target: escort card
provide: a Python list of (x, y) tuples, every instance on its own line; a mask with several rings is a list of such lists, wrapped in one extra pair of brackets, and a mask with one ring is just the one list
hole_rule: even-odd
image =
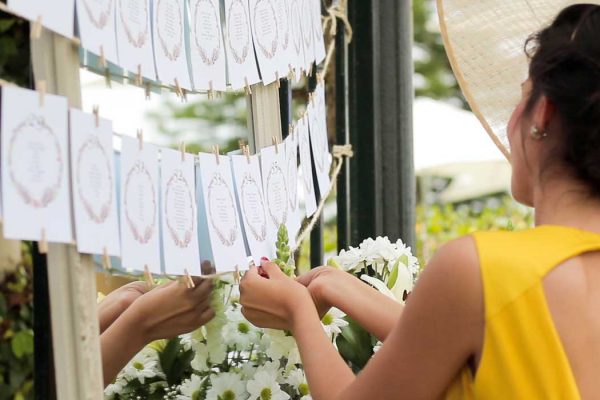
[(209, 260), (218, 273), (235, 271), (236, 267), (241, 271), (248, 269), (248, 265), (236, 202), (230, 162), (227, 156), (219, 156), (207, 153), (199, 153), (199, 181), (197, 189), (200, 202), (199, 208), (200, 220), (207, 231), (208, 239), (200, 233), (201, 253), (201, 261), (203, 265)]
[(296, 126), (290, 135), (284, 141), (286, 156), (286, 180), (288, 187), (288, 217), (286, 225), (288, 231), (290, 246), (295, 247), (296, 243), (295, 239), (301, 225), (301, 214), (299, 208), (298, 183), (298, 130)]
[(166, 85), (177, 86), (186, 89), (191, 89), (191, 83), (188, 68), (186, 47), (184, 39), (185, 23), (185, 7), (184, 0), (154, 0), (153, 23), (154, 54), (158, 79)]
[(291, 59), (294, 68), (296, 80), (300, 79), (302, 71), (305, 69), (304, 54), (304, 40), (302, 32), (302, 23), (301, 0), (289, 0), (289, 7), (291, 30), (291, 48), (293, 55)]
[(260, 81), (254, 51), (250, 22), (248, 2), (243, 0), (225, 0), (225, 36), (227, 56), (227, 66), (229, 82), (233, 90), (237, 90), (243, 88), (247, 85), (251, 85)]
[(273, 2), (275, 8), (277, 20), (279, 56), (277, 58), (277, 66), (280, 78), (291, 74), (297, 61), (293, 59), (297, 56), (293, 50), (293, 45), (291, 21), (290, 0), (278, 0)]
[(301, 26), (304, 50), (304, 67), (307, 71), (311, 69), (312, 64), (315, 60), (314, 39), (313, 25), (314, 13), (311, 3), (312, 0), (298, 0), (301, 6), (300, 10), (301, 16)]
[(266, 202), (268, 226), (267, 233), (272, 251), (271, 257), (275, 256), (275, 246), (277, 238), (277, 233), (281, 225), (287, 225), (289, 196), (286, 178), (286, 159), (285, 148), (283, 144), (275, 146), (266, 147), (261, 150), (261, 167), (263, 186)]
[(308, 124), (306, 115), (298, 121), (298, 132), (301, 168), (303, 185), (302, 185), (304, 196), (306, 212), (306, 216), (309, 217), (313, 215), (317, 208), (315, 189), (313, 179), (310, 141)]
[(40, 21), (43, 26), (59, 34), (69, 38), (73, 37), (74, 19), (74, 0), (55, 0), (51, 1), (29, 0), (8, 0), (7, 7), (18, 14), (32, 21)]
[(119, 65), (135, 74), (141, 73), (143, 77), (152, 80), (156, 79), (152, 41), (152, 37), (149, 0), (120, 0), (116, 2), (116, 30), (118, 45), (118, 49)]
[(148, 143), (143, 143), (135, 138), (123, 137), (121, 155), (121, 205), (120, 209), (122, 264), (124, 268), (143, 271), (145, 266), (153, 273), (161, 273), (159, 229), (158, 152), (156, 147)]
[(221, 3), (217, 0), (190, 0), (190, 54), (194, 86), (196, 90), (212, 90), (226, 91), (226, 64), (219, 5)]
[(313, 12), (313, 20), (314, 48), (316, 63), (319, 64), (325, 60), (326, 56), (326, 50), (325, 46), (324, 37), (323, 27), (321, 19), (321, 0), (309, 0), (311, 4), (311, 8)]
[(4, 218), (4, 235), (6, 239), (40, 240), (44, 235), (47, 241), (69, 243), (73, 241), (70, 205), (68, 153), (68, 113), (66, 98), (47, 94), (42, 97), (37, 92), (10, 86), (2, 88), (1, 150), (2, 190)]
[(197, 218), (197, 206), (195, 190), (195, 165), (194, 156), (169, 149), (161, 149), (161, 216), (163, 255), (165, 270), (166, 274), (184, 275), (186, 270), (193, 275), (200, 275), (200, 263), (198, 241)]
[(108, 61), (118, 65), (117, 49), (116, 44), (115, 19), (115, 0), (76, 0), (76, 6), (79, 34), (81, 41), (81, 47), (101, 57), (103, 56)]
[(230, 155), (231, 160), (240, 215), (244, 230), (246, 242), (249, 251), (254, 261), (255, 265), (260, 265), (260, 261), (262, 257), (271, 255), (272, 251), (267, 236), (267, 224), (268, 222), (260, 169), (259, 157), (255, 155), (247, 157), (243, 155)]
[(307, 112), (309, 122), (310, 140), (319, 188), (319, 192), (322, 198), (328, 193), (331, 184), (329, 175), (331, 163), (326, 125), (326, 117), (324, 91), (323, 85), (317, 85), (313, 99), (308, 105)]
[(268, 85), (277, 79), (278, 69), (278, 58), (282, 56), (279, 45), (279, 38), (280, 32), (278, 28), (277, 18), (277, 14), (274, 0), (249, 0), (250, 7), (251, 23), (253, 35), (253, 39), (262, 80), (263, 84)]
[(113, 160), (113, 142), (112, 121), (98, 118), (97, 125), (95, 116), (76, 109), (70, 109), (70, 150), (72, 174), (71, 186), (74, 212), (77, 248), (80, 253), (97, 254), (107, 254), (113, 256), (120, 256), (120, 247), (115, 172), (115, 168)]

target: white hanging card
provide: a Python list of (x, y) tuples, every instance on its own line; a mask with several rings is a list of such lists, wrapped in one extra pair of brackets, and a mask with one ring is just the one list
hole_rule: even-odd
[(81, 41), (81, 47), (99, 56), (103, 55), (106, 60), (115, 64), (118, 64), (117, 50), (116, 46), (115, 13), (116, 8), (114, 0), (76, 0), (76, 6), (79, 34)]
[(250, 156), (240, 155), (230, 155), (233, 169), (235, 185), (238, 202), (240, 217), (244, 231), (247, 245), (255, 265), (260, 265), (260, 261), (262, 257), (271, 255), (270, 243), (267, 237), (267, 215), (263, 191), (259, 160), (257, 155)]
[(315, 90), (315, 95), (309, 104), (307, 110), (307, 114), (309, 122), (309, 127), (311, 147), (316, 170), (317, 180), (321, 197), (325, 196), (328, 192), (331, 184), (329, 176), (330, 166), (327, 133), (324, 129), (321, 117), (321, 106), (317, 92)]
[(267, 232), (272, 251), (271, 257), (275, 256), (275, 246), (277, 238), (277, 233), (281, 225), (287, 225), (289, 196), (286, 180), (286, 159), (285, 148), (283, 144), (275, 146), (266, 147), (261, 150), (261, 167), (263, 186), (266, 202), (268, 226)]
[(288, 189), (288, 217), (286, 226), (288, 231), (290, 246), (295, 248), (296, 242), (296, 236), (301, 226), (301, 214), (299, 208), (298, 183), (298, 130), (295, 126), (293, 132), (284, 141), (286, 156), (286, 181)]
[(254, 51), (250, 21), (250, 13), (247, 0), (225, 0), (225, 36), (227, 56), (227, 66), (229, 83), (234, 91), (243, 88), (247, 85), (251, 85), (260, 81)]
[(277, 19), (277, 14), (274, 0), (249, 0), (252, 32), (262, 82), (266, 85), (271, 83), (276, 80), (276, 73), (278, 73), (278, 59), (281, 55), (279, 43), (279, 33)]
[(122, 262), (124, 268), (143, 271), (145, 266), (153, 273), (161, 273), (160, 258), (159, 219), (158, 152), (156, 147), (148, 143), (142, 143), (135, 138), (123, 137), (121, 155), (121, 205), (120, 210)]
[(304, 67), (306, 71), (310, 70), (315, 59), (313, 21), (314, 12), (310, 2), (313, 0), (298, 0), (300, 5), (301, 21), (301, 27), (303, 39), (304, 53)]
[(41, 17), (41, 22), (43, 26), (59, 34), (69, 38), (73, 38), (74, 24), (74, 14), (75, 0), (8, 0), (7, 7), (12, 10), (31, 21), (38, 21)]
[(289, 8), (291, 32), (291, 46), (290, 44), (292, 55), (291, 60), (294, 68), (296, 81), (299, 81), (302, 72), (305, 68), (304, 55), (304, 40), (302, 32), (302, 19), (301, 4), (302, 0), (289, 0)]
[(222, 31), (219, 2), (218, 0), (190, 0), (190, 54), (194, 86), (198, 90), (212, 90), (226, 91), (226, 69), (225, 52)]
[[(219, 156), (218, 163), (216, 154), (199, 153), (200, 173), (201, 207), (203, 207), (203, 223), (207, 225), (211, 254), (211, 260), (217, 272), (233, 272), (237, 267), (240, 271), (248, 269), (248, 265), (235, 197), (230, 161), (227, 156)], [(205, 255), (201, 254), (203, 264), (205, 261)]]
[(306, 216), (309, 217), (313, 215), (317, 209), (315, 190), (314, 182), (313, 179), (309, 131), (307, 118), (305, 115), (298, 123), (298, 132), (301, 168), (304, 198), (306, 211)]
[(77, 248), (80, 253), (95, 254), (107, 254), (111, 256), (120, 256), (120, 247), (115, 172), (115, 168), (113, 160), (113, 134), (111, 121), (99, 118), (97, 126), (95, 116), (76, 109), (70, 109), (70, 145), (72, 176), (71, 184), (74, 213)]
[(116, 27), (119, 64), (122, 68), (126, 69), (135, 74), (140, 73), (145, 78), (152, 80), (156, 80), (152, 42), (151, 19), (150, 5), (149, 0), (116, 0)]
[(311, 4), (311, 8), (313, 12), (313, 21), (314, 49), (316, 61), (317, 65), (324, 61), (326, 57), (326, 51), (324, 39), (324, 35), (322, 22), (321, 15), (321, 0), (309, 0)]
[(172, 86), (179, 86), (185, 89), (191, 89), (191, 83), (188, 68), (186, 47), (184, 38), (185, 26), (185, 5), (184, 0), (154, 0), (153, 19), (153, 25), (154, 54), (156, 63), (157, 77), (162, 83)]
[(200, 275), (200, 264), (198, 242), (197, 219), (197, 207), (195, 189), (195, 166), (194, 155), (186, 154), (182, 160), (182, 152), (169, 149), (161, 149), (161, 218), (163, 251), (165, 270), (166, 274), (184, 275), (186, 270), (193, 275)]
[(277, 66), (280, 78), (290, 75), (293, 71), (296, 61), (292, 58), (296, 56), (293, 50), (290, 5), (290, 0), (275, 0), (274, 3), (277, 21), (278, 37), (278, 49)]
[(65, 243), (69, 243), (73, 241), (69, 187), (68, 142), (68, 111), (66, 98), (47, 94), (43, 96), (43, 102), (38, 92), (5, 85), (2, 90), (1, 151), (1, 173), (4, 219), (4, 235), (6, 239), (40, 240), (44, 230), (47, 241)]

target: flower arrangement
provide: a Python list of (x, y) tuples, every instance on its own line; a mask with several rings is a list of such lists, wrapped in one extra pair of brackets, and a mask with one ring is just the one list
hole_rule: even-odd
[[(115, 381), (105, 389), (107, 399), (246, 400), (308, 400), (312, 398), (301, 363), (299, 352), (294, 338), (287, 332), (256, 328), (242, 316), (238, 288), (232, 281), (226, 279), (215, 283), (213, 306), (216, 316), (211, 322), (197, 330), (174, 339), (154, 342), (141, 351), (119, 374)], [(366, 239), (358, 248), (351, 248), (329, 261), (330, 265), (356, 275), (386, 294), (402, 301), (410, 290), (418, 269), (417, 260), (402, 242), (391, 243), (387, 238)], [(322, 318), (323, 328), (348, 362), (354, 366), (361, 367), (377, 348), (377, 343), (340, 310), (332, 309)], [(287, 275), (293, 276), (295, 268), (288, 244), (287, 232), (283, 226), (278, 233), (276, 262)]]

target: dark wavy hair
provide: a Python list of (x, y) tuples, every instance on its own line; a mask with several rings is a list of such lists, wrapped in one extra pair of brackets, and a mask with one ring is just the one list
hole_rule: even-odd
[(553, 151), (553, 163), (558, 156), (564, 165), (571, 169), (575, 177), (586, 184), (594, 195), (600, 196), (600, 6), (591, 4), (577, 4), (566, 8), (558, 15), (551, 25), (530, 37), (525, 44), (525, 51), (530, 59), (529, 77), (532, 83), (532, 91), (525, 110), (529, 113), (541, 96), (546, 96), (555, 107), (558, 115), (561, 131), (561, 147)]

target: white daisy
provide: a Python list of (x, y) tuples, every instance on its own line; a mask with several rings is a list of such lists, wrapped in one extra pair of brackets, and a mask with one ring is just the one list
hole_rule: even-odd
[(206, 371), (210, 368), (208, 364), (209, 358), (209, 350), (207, 344), (200, 342), (199, 343), (195, 343), (193, 348), (194, 352), (194, 357), (191, 362), (191, 367), (198, 372), (202, 372)]
[(300, 369), (293, 369), (289, 374), (286, 380), (286, 383), (293, 387), (299, 394), (303, 398), (310, 396), (310, 392), (308, 384), (305, 375), (304, 371)]
[(282, 391), (280, 386), (274, 378), (273, 376), (266, 371), (258, 371), (252, 380), (248, 381), (247, 386), (247, 390), (250, 395), (250, 400), (287, 400), (291, 397), (286, 393)]
[(240, 375), (235, 373), (221, 373), (217, 375), (214, 375), (210, 378), (212, 386), (208, 391), (206, 396), (206, 400), (243, 400), (247, 399), (248, 395), (246, 391), (245, 385), (242, 381)]
[(177, 396), (177, 400), (199, 400), (204, 379), (197, 375), (192, 375), (190, 379), (184, 380), (181, 385), (179, 390), (182, 394)]
[(164, 376), (159, 369), (158, 360), (154, 351), (146, 348), (136, 355), (127, 365), (123, 370), (123, 377), (128, 381), (137, 379), (140, 383), (144, 384), (146, 378), (160, 377)]
[(259, 333), (255, 327), (242, 316), (240, 307), (230, 307), (225, 313), (229, 322), (223, 327), (222, 337), (226, 345), (233, 346), (238, 350), (249, 350), (254, 344), (259, 342)]
[(274, 361), (278, 361), (284, 358), (288, 360), (288, 364), (296, 364), (300, 363), (297, 344), (293, 336), (288, 336), (284, 331), (276, 330), (266, 329), (263, 337), (267, 337), (269, 340), (269, 345), (266, 350), (266, 354)]
[(114, 383), (110, 384), (104, 389), (104, 393), (107, 398), (107, 400), (109, 399), (113, 399), (115, 395), (120, 394), (125, 386), (126, 386), (127, 382), (122, 379), (118, 378)]
[(383, 344), (381, 341), (378, 341), (374, 347), (373, 350), (374, 353), (378, 352), (381, 348)]
[(341, 328), (348, 326), (348, 322), (342, 318), (347, 315), (340, 310), (336, 308), (331, 308), (323, 317), (321, 321), (324, 329), (328, 336), (330, 336), (333, 340), (339, 334), (341, 333)]
[(334, 261), (338, 263), (344, 271), (351, 272), (355, 270), (363, 261), (362, 252), (357, 248), (350, 247), (349, 250), (341, 250), (338, 256), (334, 257)]

